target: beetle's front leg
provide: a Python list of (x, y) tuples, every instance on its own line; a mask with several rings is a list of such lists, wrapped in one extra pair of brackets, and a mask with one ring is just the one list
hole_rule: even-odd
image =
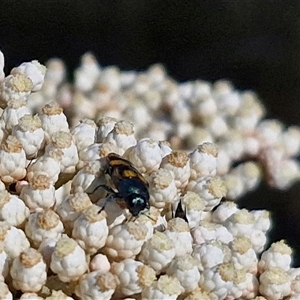
[[(117, 192), (116, 194), (111, 188), (112, 193), (111, 195), (110, 195), (106, 198), (104, 203), (102, 207), (99, 212), (100, 213), (104, 210), (107, 203), (112, 200), (116, 198), (120, 198), (120, 196)], [(109, 191), (108, 189), (110, 189), (108, 186), (106, 190)]]
[(104, 184), (99, 184), (101, 185), (97, 185), (94, 189), (93, 191), (89, 192), (87, 192), (88, 195), (93, 194), (100, 188), (104, 189), (105, 190), (110, 193), (116, 193), (113, 189), (108, 186)]

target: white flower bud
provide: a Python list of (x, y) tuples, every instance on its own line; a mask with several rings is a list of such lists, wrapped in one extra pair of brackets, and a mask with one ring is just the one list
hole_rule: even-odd
[(7, 285), (4, 281), (0, 280), (0, 299), (11, 300), (13, 300), (13, 295), (10, 291)]
[(82, 118), (96, 119), (96, 115), (95, 115), (97, 111), (95, 107), (95, 102), (91, 100), (88, 96), (77, 90), (75, 93), (71, 90), (69, 91), (67, 90), (65, 91), (67, 100), (62, 99), (65, 101), (68, 101), (69, 107), (72, 103), (72, 115), (74, 116), (72, 119), (72, 125), (74, 126), (78, 124), (80, 120), (84, 119)]
[[(31, 114), (38, 112), (45, 103), (46, 99), (45, 93), (42, 89), (42, 91), (35, 93), (30, 94), (27, 100), (27, 105), (30, 110), (33, 113)], [(46, 81), (43, 86), (43, 89), (46, 89), (48, 83)], [(54, 93), (55, 95), (51, 99), (56, 96), (56, 93), (56, 91), (51, 91), (53, 95)]]
[[(182, 143), (183, 140), (189, 139), (190, 135), (194, 134), (193, 133), (194, 127), (192, 123), (178, 123), (176, 127), (174, 133), (173, 140), (171, 140), (171, 144), (174, 139), (176, 141), (175, 137), (179, 138), (179, 142)], [(175, 148), (178, 149), (179, 149), (179, 146)]]
[(110, 142), (117, 146), (119, 150), (118, 154), (123, 155), (126, 150), (130, 147), (135, 145), (136, 144), (136, 140), (134, 136), (134, 132), (133, 125), (130, 121), (126, 121), (122, 120), (124, 121), (118, 121), (114, 126), (113, 130), (109, 133), (108, 134), (104, 141), (106, 142)]
[(81, 120), (79, 124), (71, 131), (74, 141), (78, 150), (78, 152), (83, 149), (87, 147), (95, 142), (95, 137), (96, 125), (94, 121), (89, 119), (84, 118), (86, 119)]
[(292, 184), (300, 179), (300, 165), (298, 160), (296, 159), (284, 159), (284, 160), (277, 162), (279, 163), (273, 162), (275, 163), (270, 162), (270, 163), (267, 170), (268, 176), (267, 180), (270, 186), (281, 190), (285, 190), (291, 187)]
[(229, 130), (226, 135), (223, 135), (220, 139), (218, 143), (218, 147), (219, 151), (225, 151), (228, 156), (231, 160), (238, 160), (242, 158), (244, 154), (244, 142), (242, 134), (238, 131), (233, 130)]
[(183, 197), (181, 199), (182, 203), (184, 206), (185, 213), (188, 220), (189, 225), (190, 229), (196, 227), (199, 223), (204, 218), (205, 214), (204, 215), (205, 202), (197, 193), (189, 191), (187, 191)]
[(61, 131), (69, 132), (69, 127), (66, 116), (63, 112), (63, 110), (58, 104), (53, 101), (47, 104), (42, 108), (42, 112), (39, 116), (42, 122), (42, 127), (47, 134), (48, 134), (48, 138), (53, 134), (56, 132)]
[(112, 94), (119, 92), (121, 88), (120, 73), (121, 73), (119, 68), (116, 66), (108, 66), (102, 70), (100, 77), (97, 82), (97, 88), (100, 84), (101, 87), (105, 85), (106, 89), (111, 91), (111, 95)]
[(260, 122), (256, 128), (256, 134), (263, 148), (271, 147), (276, 145), (280, 139), (281, 136), (283, 131), (283, 124), (280, 122), (276, 120), (264, 120)]
[(131, 70), (129, 71), (125, 71), (121, 72), (120, 77), (121, 85), (124, 87), (128, 87), (132, 85), (136, 79), (137, 75), (137, 72), (135, 71), (131, 71)]
[(153, 282), (153, 284), (149, 287), (143, 289), (142, 292), (142, 299), (163, 299), (174, 300), (178, 299), (178, 297), (184, 290), (180, 283), (178, 279), (172, 276), (165, 275), (161, 275), (158, 280)]
[(56, 211), (60, 217), (64, 224), (67, 230), (72, 230), (75, 220), (80, 216), (81, 212), (82, 212), (93, 204), (87, 194), (82, 192), (77, 192), (79, 193), (71, 194), (63, 200), (61, 204), (56, 208)]
[(257, 257), (256, 253), (252, 247), (252, 243), (251, 243), (250, 239), (245, 236), (240, 236), (242, 237), (235, 237), (231, 243), (230, 242), (230, 246), (232, 253), (232, 264), (233, 262), (235, 268), (238, 269), (245, 269), (246, 271), (256, 275), (257, 271), (258, 258)]
[(90, 263), (90, 270), (93, 271), (101, 271), (104, 273), (109, 271), (111, 266), (110, 267), (110, 263), (107, 257), (107, 256), (104, 255), (100, 253), (97, 253), (92, 259)]
[(47, 175), (45, 174), (38, 174), (35, 176), (30, 178), (29, 184), (24, 186), (21, 191), (20, 197), (31, 210), (34, 210), (38, 208), (42, 208), (45, 209), (53, 207), (56, 201), (55, 196), (55, 187), (51, 183)]
[(198, 194), (205, 202), (205, 211), (210, 211), (219, 204), (222, 198), (226, 196), (227, 190), (225, 186), (223, 181), (219, 178), (215, 177), (211, 177), (200, 180), (202, 179), (195, 181), (197, 182), (192, 182), (188, 185), (187, 190), (192, 191)]
[(211, 134), (215, 139), (219, 138), (228, 133), (230, 129), (229, 128), (227, 119), (225, 119), (225, 117), (218, 115), (217, 115), (210, 119), (205, 120), (205, 126), (206, 128)]
[(21, 143), (17, 139), (17, 138), (12, 136), (8, 136), (5, 142), (2, 142), (0, 150), (0, 176), (1, 180), (5, 183), (11, 183), (15, 182), (24, 178), (26, 174), (26, 156)]
[(263, 252), (260, 260), (258, 264), (259, 272), (262, 273), (267, 270), (274, 268), (280, 268), (284, 271), (289, 271), (292, 260), (291, 253), (292, 255), (292, 249), (286, 244), (284, 240), (274, 243), (272, 243), (271, 247), (267, 250)]
[(244, 192), (247, 192), (253, 190), (257, 187), (261, 180), (262, 175), (262, 171), (261, 168), (258, 163), (251, 161), (247, 161), (249, 162), (242, 163), (232, 170), (231, 172), (239, 177), (243, 180)]
[(180, 97), (184, 99), (185, 100), (190, 100), (192, 97), (193, 89), (195, 84), (196, 83), (191, 81), (187, 81), (179, 84), (179, 91)]
[(108, 272), (104, 273), (101, 271), (95, 271), (84, 275), (80, 280), (77, 286), (75, 291), (76, 295), (82, 299), (91, 300), (110, 300), (116, 289), (118, 282), (117, 278), (112, 273)]
[(42, 256), (37, 250), (32, 248), (28, 248), (21, 253), (18, 257), (14, 258), (10, 271), (11, 276), (13, 285), (17, 290), (21, 290), (23, 292), (38, 292), (42, 287), (45, 283), (47, 278), (46, 268), (46, 264), (43, 260)]
[(97, 133), (97, 141), (98, 143), (102, 143), (109, 133), (113, 130), (116, 123), (117, 123), (117, 119), (112, 117), (105, 116), (105, 117), (100, 118), (98, 122), (97, 121), (98, 128), (99, 126)]
[(112, 265), (111, 272), (119, 278), (120, 282), (117, 291), (123, 295), (127, 296), (136, 294), (142, 292), (143, 289), (150, 286), (156, 278), (155, 271), (148, 266), (138, 261), (131, 259), (125, 259), (118, 263), (113, 263)]
[(172, 127), (170, 123), (169, 123), (165, 120), (159, 120), (159, 121), (148, 124), (150, 125), (140, 134), (143, 136), (147, 135), (147, 137), (153, 140), (158, 141), (164, 141), (168, 139), (168, 133), (172, 131), (173, 128)]
[(169, 154), (163, 158), (160, 169), (161, 168), (166, 169), (170, 171), (174, 174), (174, 177), (177, 189), (184, 189), (188, 183), (188, 180), (190, 176), (190, 169), (189, 158), (187, 153), (183, 151), (171, 151), (173, 152)]
[(282, 134), (282, 144), (285, 150), (285, 152), (286, 156), (290, 157), (293, 156), (297, 156), (299, 155), (300, 147), (300, 128), (297, 126), (289, 126), (286, 131), (285, 130)]
[(172, 122), (177, 123), (187, 123), (191, 121), (192, 114), (191, 113), (192, 110), (191, 109), (185, 101), (181, 99), (178, 99), (180, 100), (176, 102), (172, 108), (171, 115)]
[(220, 204), (212, 214), (212, 221), (218, 223), (223, 223), (233, 214), (238, 211), (238, 208), (236, 203), (231, 201), (225, 201)]
[(215, 100), (212, 96), (209, 96), (205, 97), (195, 97), (195, 102), (192, 107), (192, 117), (194, 121), (198, 121), (199, 122), (201, 120), (205, 122), (205, 120), (212, 119), (217, 113), (217, 104)]
[(81, 64), (79, 68), (75, 71), (75, 85), (78, 90), (85, 92), (91, 91), (100, 75), (101, 71), (100, 67), (93, 54), (89, 53), (87, 53), (82, 56), (81, 60)]
[(149, 186), (150, 202), (151, 205), (157, 208), (164, 208), (168, 203), (172, 203), (177, 196), (177, 189), (175, 181), (172, 172), (166, 169), (159, 169), (150, 175), (149, 182), (150, 188)]
[(213, 240), (207, 242), (200, 245), (196, 245), (196, 244), (193, 245), (193, 249), (192, 256), (198, 260), (199, 261), (198, 266), (198, 267), (201, 273), (204, 270), (211, 269), (223, 263), (228, 263), (231, 257), (230, 250), (228, 246), (219, 242)]
[(37, 155), (39, 150), (43, 147), (44, 143), (44, 132), (41, 126), (41, 121), (37, 115), (34, 116), (26, 115), (19, 119), (18, 125), (14, 126), (12, 133), (12, 135), (16, 136), (21, 143), (26, 154), (26, 158), (29, 159), (35, 158)]
[(27, 77), (31, 79), (33, 85), (32, 90), (32, 92), (35, 92), (41, 89), (42, 86), (44, 81), (44, 77), (46, 72), (46, 67), (38, 62), (37, 60), (34, 60), (30, 62), (25, 62), (23, 63), (19, 66), (12, 69), (10, 73), (11, 75), (22, 74), (26, 75)]
[(200, 99), (204, 98), (207, 98), (211, 96), (213, 91), (212, 90), (212, 84), (206, 81), (201, 80), (197, 80), (193, 82), (191, 82), (192, 86), (192, 90), (191, 92), (190, 99), (187, 100), (191, 103), (193, 103), (192, 104), (197, 102), (199, 97)]
[(216, 99), (217, 104), (219, 112), (223, 115), (228, 116), (236, 115), (235, 114), (239, 107), (241, 102), (239, 93), (236, 90), (235, 92), (232, 85), (229, 81), (225, 80), (219, 80), (213, 84), (213, 94)]
[(51, 135), (51, 143), (48, 144), (45, 149), (46, 154), (53, 151), (58, 151), (62, 154), (60, 158), (60, 162), (61, 172), (64, 173), (74, 173), (75, 171), (76, 163), (77, 165), (79, 159), (78, 156), (77, 149), (72, 139), (72, 135), (70, 133), (62, 131), (57, 131)]
[(33, 213), (29, 216), (28, 221), (26, 224), (25, 229), (26, 234), (33, 244), (34, 246), (38, 247), (45, 238), (56, 238), (60, 237), (64, 229), (63, 224), (60, 220), (58, 215), (53, 211), (51, 209), (47, 209), (42, 211)]
[(29, 211), (28, 207), (26, 207), (24, 203), (18, 196), (14, 195), (12, 195), (6, 191), (0, 191), (0, 220), (3, 221), (7, 221), (9, 224), (17, 227), (22, 225), (29, 215)]
[(175, 252), (174, 243), (167, 235), (161, 232), (155, 232), (152, 237), (152, 238), (146, 241), (139, 256), (139, 260), (146, 264), (150, 266), (155, 270), (157, 274), (161, 273), (164, 269), (168, 267), (172, 260), (175, 256)]
[(146, 72), (147, 72), (147, 75), (151, 83), (152, 86), (153, 84), (153, 87), (159, 86), (159, 85), (163, 84), (166, 79), (167, 75), (167, 72), (162, 64), (160, 64), (156, 63), (156, 64), (151, 65)]
[(131, 100), (124, 112), (124, 115), (121, 116), (130, 121), (134, 123), (136, 128), (138, 128), (140, 132), (141, 131), (147, 130), (148, 127), (151, 122), (152, 119), (149, 108), (144, 104), (146, 103), (141, 102), (140, 99), (135, 99)]
[(224, 224), (231, 233), (232, 233), (234, 237), (241, 236), (248, 236), (251, 241), (254, 250), (258, 253), (262, 251), (267, 240), (266, 235), (263, 231), (255, 228), (256, 221), (254, 216), (250, 212), (245, 209), (241, 209), (233, 214), (226, 220)]
[(189, 228), (188, 224), (182, 219), (180, 218), (176, 218), (169, 221), (168, 220), (167, 228), (164, 232), (166, 236), (170, 238), (173, 241), (175, 250), (175, 257), (177, 257), (192, 253), (192, 237)]
[(92, 205), (85, 210), (76, 220), (72, 231), (72, 236), (85, 251), (91, 254), (95, 253), (104, 246), (108, 235), (108, 227), (106, 221), (106, 213), (107, 212), (103, 211), (99, 214), (100, 209), (97, 205)]
[(31, 113), (29, 109), (26, 105), (26, 101), (22, 99), (12, 99), (7, 102), (7, 106), (3, 111), (2, 116), (1, 114), (1, 119), (4, 123), (5, 127), (4, 127), (7, 132), (11, 134), (13, 127), (19, 123), (20, 118)]
[(51, 152), (46, 155), (40, 156), (36, 161), (28, 166), (27, 171), (27, 178), (29, 182), (32, 182), (33, 178), (38, 176), (39, 174), (47, 176), (51, 184), (55, 184), (58, 179), (60, 172), (60, 155), (54, 151)]
[(110, 142), (106, 142), (108, 143), (104, 143), (98, 144), (100, 143), (94, 143), (83, 149), (78, 152), (80, 160), (77, 166), (77, 168), (81, 168), (88, 163), (99, 159), (106, 156), (110, 153), (119, 153), (117, 146)]
[(190, 161), (191, 175), (190, 180), (203, 179), (206, 177), (213, 177), (216, 175), (217, 165), (218, 150), (215, 144), (209, 143), (208, 142), (200, 145), (189, 155)]
[(217, 164), (217, 172), (216, 174), (220, 176), (220, 175), (224, 175), (224, 174), (228, 173), (231, 167), (232, 161), (232, 159), (231, 159), (226, 151), (222, 149), (220, 149), (219, 151), (218, 149)]
[(145, 138), (138, 141), (136, 145), (128, 148), (124, 154), (124, 158), (125, 158), (132, 162), (137, 169), (142, 173), (151, 173), (159, 168), (163, 155), (161, 145), (153, 140), (148, 138)]
[(234, 267), (234, 274), (233, 285), (229, 292), (228, 291), (227, 298), (230, 299), (241, 299), (242, 296), (246, 294), (245, 292), (247, 289), (248, 283), (246, 270), (244, 269), (235, 269)]
[(235, 201), (245, 194), (246, 191), (245, 182), (241, 176), (239, 176), (239, 174), (231, 172), (232, 173), (228, 173), (222, 176), (223, 181), (227, 191), (226, 196), (227, 199), (230, 200)]
[(21, 252), (30, 247), (30, 243), (25, 235), (24, 231), (13, 226), (4, 221), (0, 221), (0, 241), (3, 241), (4, 245), (4, 249), (10, 259), (12, 259), (18, 256)]
[(75, 240), (70, 238), (65, 235), (63, 235), (58, 241), (52, 254), (50, 267), (53, 272), (57, 274), (60, 280), (64, 282), (77, 281), (87, 270), (88, 266), (84, 250), (77, 244)]
[(31, 79), (26, 76), (26, 75), (21, 74), (18, 74), (14, 75), (10, 75), (4, 78), (0, 83), (0, 106), (1, 108), (5, 108), (10, 100), (19, 100), (26, 101), (32, 90), (33, 85)]
[(254, 226), (255, 222), (255, 217), (248, 210), (244, 209), (239, 209), (241, 210), (238, 210), (229, 217), (226, 220), (224, 224), (231, 233), (235, 236), (249, 236)]
[(212, 269), (208, 269), (204, 270), (200, 279), (200, 287), (209, 293), (210, 299), (215, 300), (221, 299), (225, 299), (227, 295), (231, 290), (233, 286), (233, 282), (235, 274), (234, 273), (234, 267), (230, 264), (226, 263), (218, 266)]
[(103, 198), (108, 193), (104, 189), (99, 186), (106, 184), (106, 180), (104, 176), (104, 172), (101, 160), (93, 161), (87, 162), (85, 166), (74, 176), (71, 185), (71, 189), (70, 194), (74, 194), (78, 192), (82, 193), (85, 192), (89, 195), (93, 202), (97, 201), (99, 199)]
[(144, 243), (148, 232), (147, 228), (145, 224), (140, 224), (133, 222), (127, 222), (129, 223), (117, 225), (109, 230), (109, 234), (106, 240), (106, 244), (104, 248), (103, 247), (103, 252), (109, 256), (109, 257), (115, 261), (119, 261), (123, 259), (130, 258), (134, 258), (141, 250), (142, 246)]
[(252, 273), (246, 273), (246, 287), (243, 292), (242, 297), (242, 298), (249, 299), (261, 300), (265, 300), (267, 299), (261, 296), (258, 296), (257, 297), (258, 293), (259, 283), (257, 278), (256, 275), (250, 274)]
[(233, 236), (227, 229), (227, 228), (222, 225), (214, 223), (204, 220), (202, 220), (199, 225), (192, 230), (192, 234), (194, 242), (194, 243), (199, 244), (205, 243), (205, 242), (213, 240), (223, 242), (221, 243), (227, 244), (233, 240)]
[(65, 78), (66, 72), (66, 68), (64, 62), (60, 59), (56, 58), (52, 58), (48, 60), (46, 64), (46, 68), (47, 68), (45, 76), (45, 82), (50, 82), (56, 86), (60, 84)]
[(255, 210), (250, 212), (252, 213), (250, 214), (254, 215), (255, 219), (255, 228), (264, 232), (265, 233), (267, 233), (267, 230), (268, 232), (271, 226), (270, 213), (270, 212), (266, 210)]
[(196, 259), (191, 256), (186, 254), (187, 255), (180, 256), (175, 258), (171, 263), (166, 272), (167, 275), (172, 276), (173, 276), (178, 279), (182, 287), (184, 288), (185, 292), (190, 292), (196, 288), (198, 287), (198, 285), (200, 278), (200, 273), (197, 267), (198, 263)]
[(144, 73), (138, 73), (136, 77), (134, 82), (133, 83), (132, 89), (133, 89), (136, 95), (140, 96), (146, 93), (150, 88), (150, 80), (146, 74)]
[(244, 134), (248, 135), (254, 132), (256, 127), (258, 123), (265, 114), (265, 110), (263, 106), (259, 100), (256, 94), (250, 91), (246, 91), (241, 94), (241, 103), (238, 110), (234, 116), (231, 120), (231, 125), (232, 123), (233, 128), (238, 130)]
[(247, 157), (255, 157), (259, 156), (261, 148), (260, 148), (261, 146), (259, 140), (254, 136), (245, 136), (243, 137), (244, 151), (244, 155)]
[(285, 271), (280, 268), (271, 268), (263, 273), (260, 277), (259, 280), (260, 281), (259, 290), (260, 294), (264, 296), (268, 299), (276, 300), (283, 299), (284, 297), (289, 295), (291, 291), (291, 281), (288, 275)]
[(187, 138), (187, 144), (189, 149), (193, 149), (197, 147), (198, 145), (206, 142), (213, 143), (214, 141), (214, 139), (208, 130), (200, 126), (195, 126), (194, 125), (193, 130)]

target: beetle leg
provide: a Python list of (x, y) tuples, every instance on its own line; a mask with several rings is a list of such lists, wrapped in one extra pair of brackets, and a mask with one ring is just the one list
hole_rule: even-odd
[[(116, 198), (119, 198), (120, 197), (118, 193), (116, 193), (111, 189), (112, 190), (112, 194), (110, 195), (106, 198), (104, 203), (102, 207), (99, 212), (100, 213), (104, 210), (107, 203), (112, 200)], [(108, 187), (107, 187), (108, 189), (110, 188)]]
[(88, 190), (90, 187), (86, 190), (86, 192), (88, 195), (92, 195), (93, 194), (100, 188), (104, 189), (105, 190), (110, 193), (116, 193), (113, 189), (108, 186), (104, 184), (100, 184), (102, 185), (97, 185), (90, 193)]
[(99, 189), (97, 188), (102, 188), (108, 192), (111, 193), (116, 194), (116, 193), (113, 189), (106, 185), (100, 185), (96, 188)]

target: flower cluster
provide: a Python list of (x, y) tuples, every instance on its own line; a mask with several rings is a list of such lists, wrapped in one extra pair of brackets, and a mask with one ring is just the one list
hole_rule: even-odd
[[(300, 268), (292, 268), (292, 250), (283, 240), (275, 243), (266, 251), (267, 235), (272, 223), (266, 210), (250, 211), (239, 208), (235, 202), (240, 196), (255, 188), (263, 177), (272, 187), (287, 189), (300, 176), (299, 163), (295, 158), (300, 153), (300, 129), (296, 127), (285, 128), (278, 120), (264, 120), (264, 108), (253, 92), (237, 92), (228, 81), (219, 81), (213, 85), (202, 81), (189, 82), (180, 84), (171, 79), (160, 65), (153, 66), (145, 72), (122, 72), (116, 67), (102, 68), (91, 54), (84, 55), (80, 66), (76, 71), (73, 86), (66, 82), (64, 65), (59, 59), (49, 61), (46, 68), (36, 61), (21, 64), (4, 77), (4, 56), (0, 53), (0, 211), (0, 299), (84, 299), (88, 300), (111, 299), (179, 299), (300, 299)], [(106, 172), (105, 158), (111, 151), (130, 161), (149, 183), (150, 210), (135, 219), (130, 217), (128, 209), (115, 199), (107, 200), (107, 191), (100, 186), (107, 185), (116, 190)], [(184, 217), (176, 213), (181, 206)]]

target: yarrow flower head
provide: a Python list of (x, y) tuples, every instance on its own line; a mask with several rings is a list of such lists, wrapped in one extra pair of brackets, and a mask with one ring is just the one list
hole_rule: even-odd
[(169, 77), (162, 65), (156, 64), (144, 72), (123, 71), (116, 67), (102, 67), (91, 53), (85, 54), (74, 75), (74, 83), (67, 82), (65, 65), (60, 59), (53, 59), (46, 63), (48, 70), (37, 61), (26, 62), (13, 69), (9, 75), (4, 74), (4, 56), (0, 50), (0, 105), (2, 112), (0, 119), (0, 299), (45, 299), (134, 299), (300, 299), (300, 268), (293, 268), (292, 250), (284, 240), (273, 243), (267, 250), (268, 232), (272, 226), (270, 213), (266, 210), (249, 210), (240, 208), (237, 202), (240, 197), (255, 189), (263, 179), (271, 187), (284, 190), (300, 179), (300, 166), (297, 158), (300, 152), (300, 128), (296, 126), (285, 127), (280, 121), (265, 119), (265, 109), (255, 93), (239, 91), (227, 80), (220, 80), (213, 84), (199, 80), (179, 83)]

